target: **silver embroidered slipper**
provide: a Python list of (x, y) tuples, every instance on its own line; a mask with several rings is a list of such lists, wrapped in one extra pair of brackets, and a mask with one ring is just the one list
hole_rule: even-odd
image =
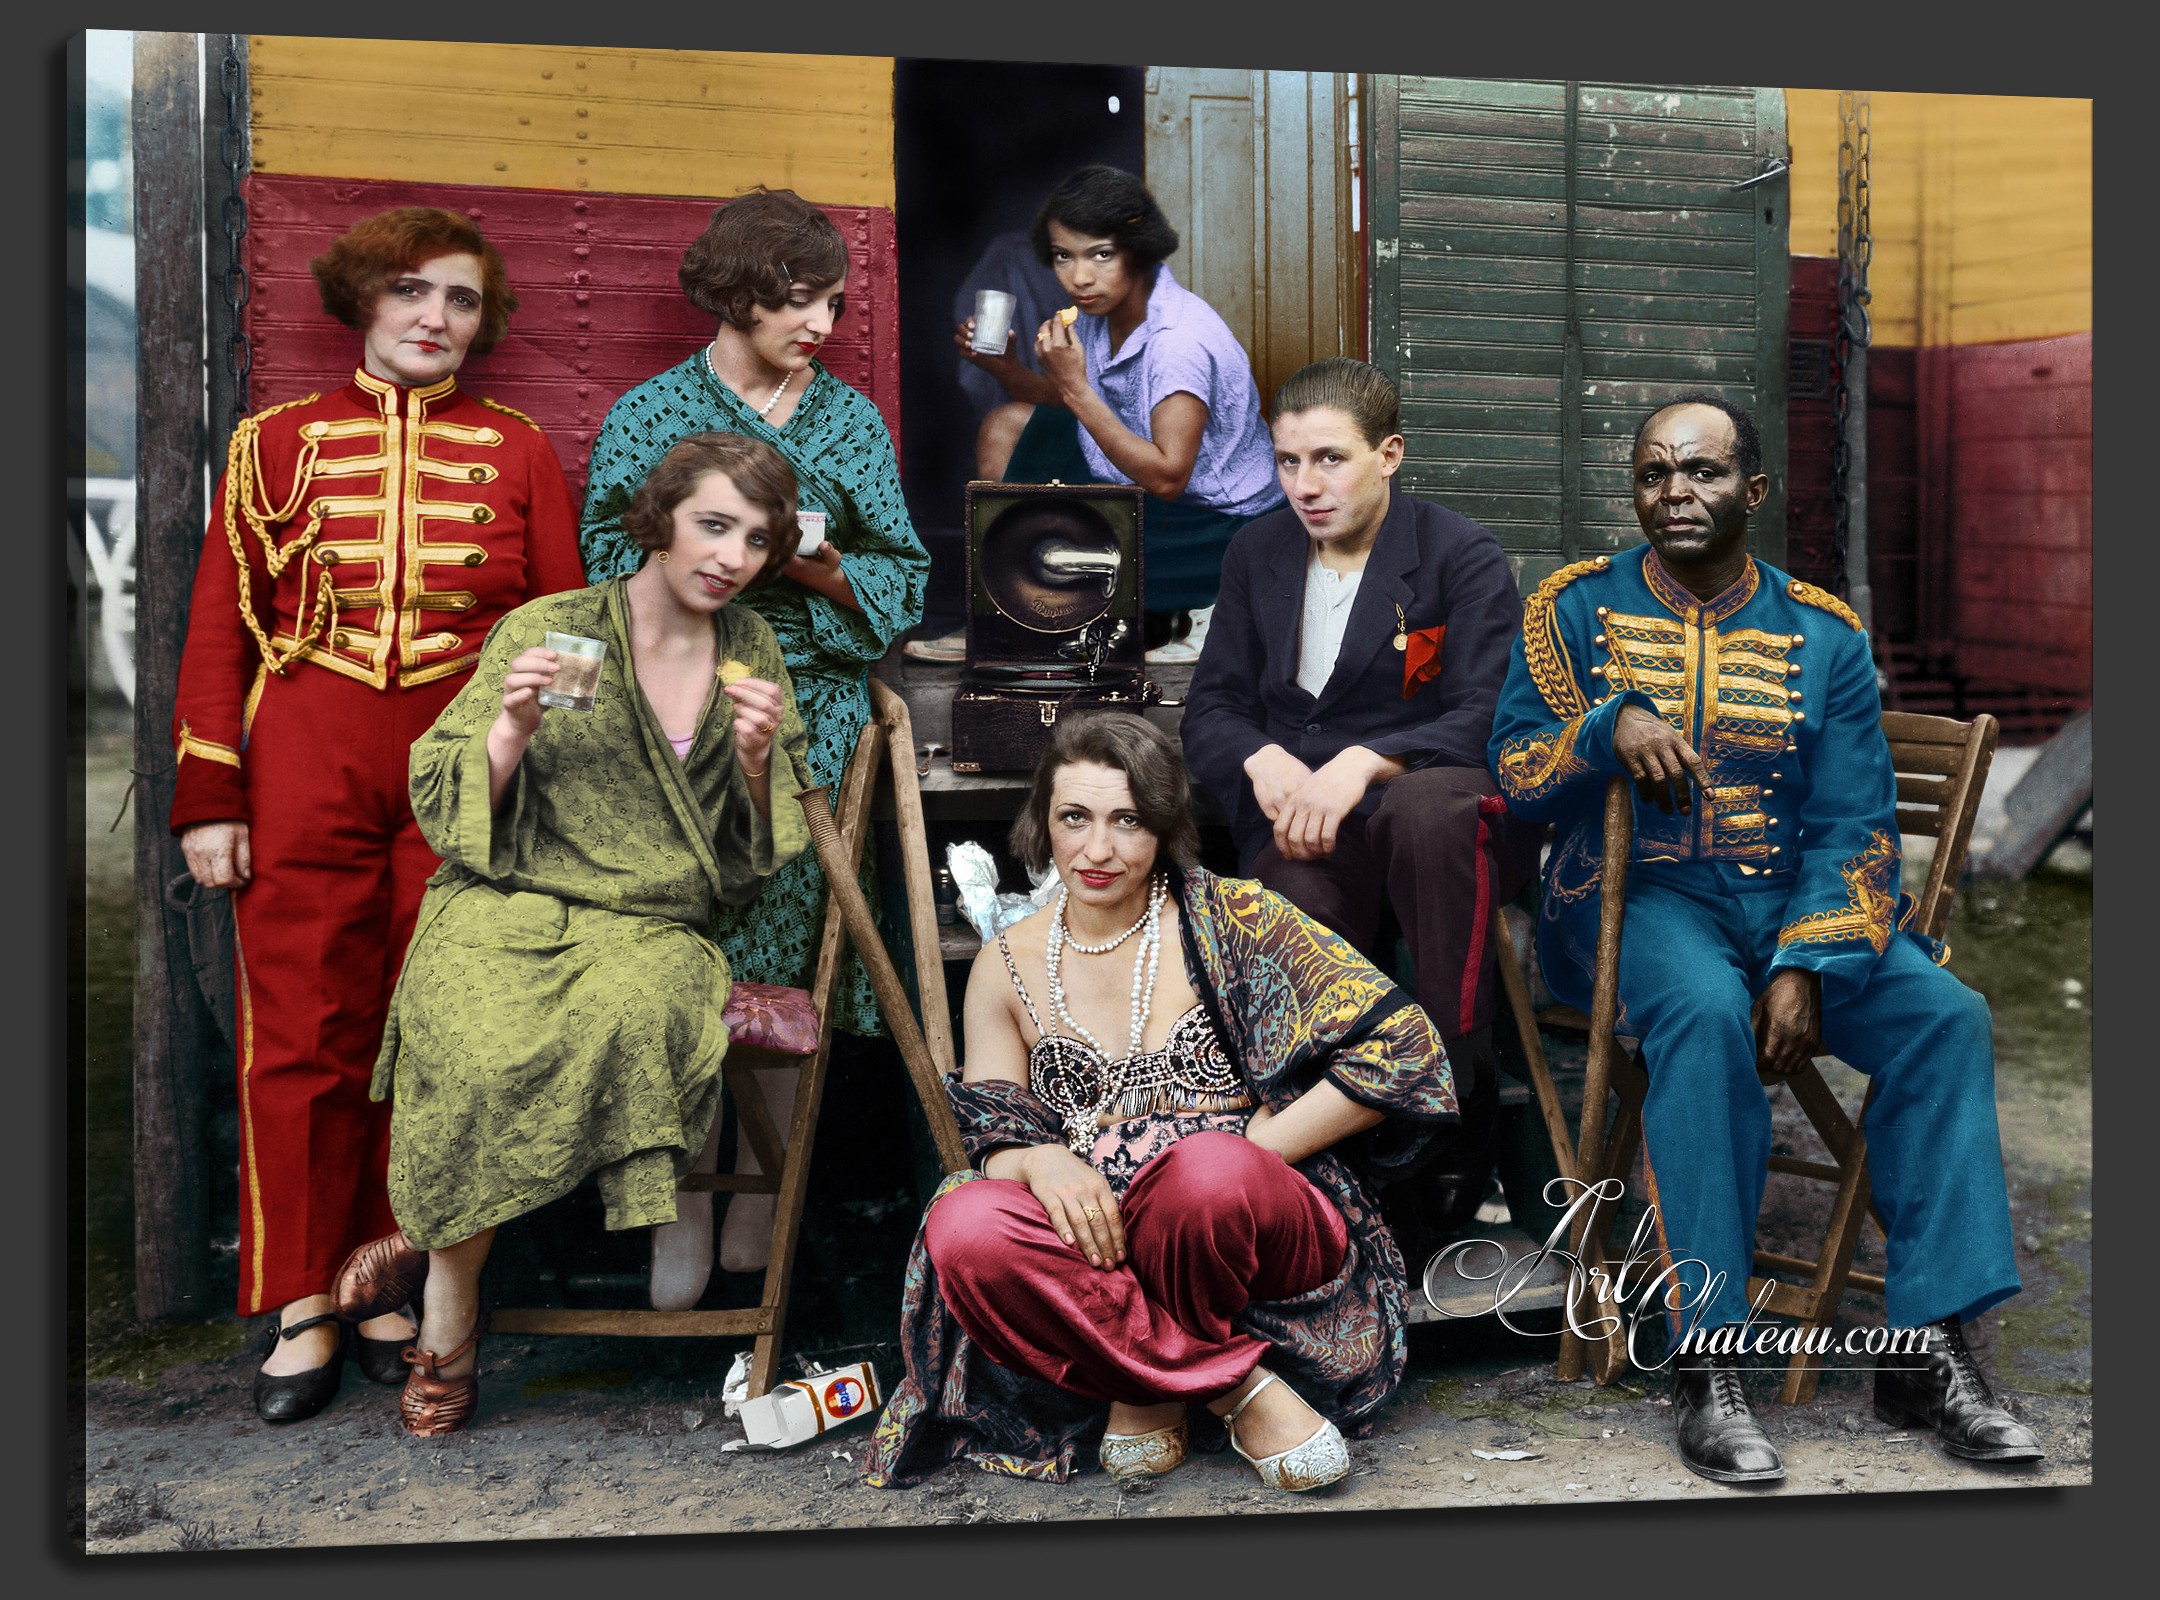
[(1340, 1481), (1351, 1469), (1345, 1438), (1333, 1421), (1323, 1419), (1320, 1428), (1302, 1443), (1274, 1455), (1255, 1459), (1237, 1442), (1235, 1422), (1256, 1396), (1280, 1377), (1264, 1369), (1261, 1378), (1222, 1419), (1232, 1450), (1254, 1468), (1264, 1485), (1296, 1494), (1319, 1489)]
[(1119, 1482), (1165, 1475), (1184, 1462), (1189, 1450), (1189, 1432), (1186, 1419), (1181, 1418), (1175, 1425), (1138, 1434), (1105, 1433), (1098, 1450), (1098, 1460), (1104, 1471)]

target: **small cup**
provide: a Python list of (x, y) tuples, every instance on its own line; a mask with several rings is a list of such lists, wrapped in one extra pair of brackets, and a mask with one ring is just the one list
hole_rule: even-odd
[(538, 691), (535, 699), (543, 706), (590, 713), (595, 707), (602, 664), (606, 650), (605, 641), (549, 631), (545, 638), (545, 647), (559, 654), (557, 675), (549, 686)]
[(975, 306), (975, 329), (969, 345), (977, 352), (991, 356), (1005, 353), (1018, 298), (1005, 290), (986, 289), (977, 292)]

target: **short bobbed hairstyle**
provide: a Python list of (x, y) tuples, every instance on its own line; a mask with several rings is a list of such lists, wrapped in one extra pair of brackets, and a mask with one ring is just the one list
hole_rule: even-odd
[(1107, 238), (1129, 255), (1137, 269), (1150, 270), (1179, 249), (1179, 236), (1142, 180), (1134, 174), (1108, 165), (1097, 164), (1080, 168), (1057, 185), (1045, 200), (1031, 231), (1032, 248), (1046, 266), (1052, 262), (1052, 249), (1048, 229), (1053, 222), (1090, 238)]
[(1268, 416), (1271, 424), (1287, 415), (1324, 407), (1340, 410), (1352, 418), (1368, 446), (1377, 447), (1385, 438), (1401, 433), (1400, 396), (1396, 385), (1376, 367), (1351, 357), (1331, 357), (1308, 365), (1295, 372), (1277, 390)]
[(1182, 866), (1193, 866), (1199, 859), (1199, 835), (1191, 813), (1190, 782), (1177, 742), (1140, 714), (1106, 710), (1060, 719), (1034, 772), (1031, 789), (1008, 837), (1012, 853), (1033, 873), (1051, 866), (1050, 813), (1055, 776), (1062, 767), (1076, 763), (1097, 763), (1119, 771), (1126, 777), (1141, 824), (1158, 839), (1158, 857)]
[(1751, 477), (1763, 473), (1763, 453), (1757, 423), (1749, 410), (1715, 393), (1704, 391), (1684, 393), (1662, 404), (1643, 418), (1638, 428), (1632, 449), (1639, 449), (1651, 422), (1670, 410), (1689, 405), (1705, 406), (1723, 413), (1733, 423), (1736, 445), (1736, 462), (1744, 475)]
[(840, 232), (823, 212), (790, 190), (757, 187), (718, 208), (702, 234), (686, 249), (677, 273), (681, 287), (692, 304), (727, 326), (748, 330), (758, 308), (773, 310), (787, 303), (793, 283), (803, 283), (815, 291), (845, 280), (850, 260)]
[(432, 207), (404, 207), (387, 210), (356, 224), (309, 264), (326, 312), (348, 327), (365, 331), (372, 321), (377, 299), (395, 278), (433, 259), (458, 252), (476, 256), (482, 267), (482, 322), (470, 348), (472, 353), (484, 355), (501, 341), (520, 302), (509, 286), (502, 257), (469, 218), (460, 213)]
[(744, 499), (766, 515), (771, 541), (763, 567), (742, 586), (744, 594), (775, 581), (797, 550), (801, 532), (797, 518), (798, 481), (786, 458), (770, 444), (733, 433), (705, 432), (680, 438), (643, 479), (621, 519), (625, 532), (646, 555), (666, 549), (673, 540), (673, 512), (695, 492), (702, 478), (715, 472), (727, 477)]

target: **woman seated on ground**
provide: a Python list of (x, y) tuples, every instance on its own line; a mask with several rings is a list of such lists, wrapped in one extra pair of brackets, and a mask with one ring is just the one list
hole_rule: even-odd
[[(809, 840), (796, 794), (807, 786), (805, 736), (772, 627), (735, 598), (778, 575), (797, 547), (796, 479), (776, 449), (733, 434), (700, 433), (676, 442), (645, 479), (623, 520), (647, 559), (632, 575), (519, 606), (490, 633), (472, 679), (412, 748), (412, 810), (445, 865), (430, 882), (392, 1004), (372, 1094), (394, 1094), (388, 1188), (399, 1231), (354, 1252), (337, 1276), (340, 1315), (361, 1319), (426, 1292), (399, 1413), (406, 1431), (427, 1437), (463, 1428), (477, 1405), (478, 1281), (496, 1228), (597, 1175), (610, 1230), (675, 1221), (677, 1182), (706, 1143), (719, 1101), (730, 969), (705, 932), (717, 904), (743, 904)], [(550, 631), (606, 644), (592, 710), (548, 709), (539, 700), (567, 659), (545, 644)]]
[(1347, 1155), (1379, 1176), (1401, 1167), (1458, 1110), (1445, 1051), (1422, 1011), (1346, 943), (1255, 883), (1218, 878), (1198, 867), (1187, 777), (1173, 739), (1136, 714), (1104, 713), (1059, 722), (1012, 835), (1013, 851), (1034, 869), (1053, 862), (1062, 884), (1055, 905), (1018, 923), (977, 959), (965, 1002), (965, 1071), (949, 1092), (976, 1170), (949, 1178), (931, 1203), (909, 1267), (903, 1313), (904, 1376), (879, 1424), (866, 1469), (874, 1485), (903, 1486), (963, 1456), (988, 1469), (1063, 1481), (1082, 1442), (1098, 1434), (1100, 1464), (1119, 1479), (1168, 1473), (1186, 1457), (1190, 1402), (1223, 1419), (1232, 1445), (1273, 1488), (1321, 1488), (1349, 1470), (1340, 1427), (1356, 1428), (1386, 1400), (1404, 1373), (1408, 1306), (1404, 1262)]
[[(1229, 539), (1245, 522), (1284, 504), (1250, 358), (1218, 312), (1175, 279), (1165, 259), (1178, 249), (1179, 236), (1139, 177), (1100, 164), (1075, 171), (1047, 196), (1031, 236), (1037, 256), (1054, 270), (1077, 315), (1013, 331), (1013, 340), (1032, 338), (1039, 373), (1009, 354), (986, 356), (972, 349), (972, 316), (955, 331), (960, 353), (997, 377), (1014, 401), (984, 418), (977, 467), (1012, 481), (1136, 483), (1146, 491), (1145, 604), (1148, 647), (1165, 646), (1181, 614), (1212, 608)], [(1205, 619), (1193, 618), (1194, 634), (1154, 659), (1195, 660)]]

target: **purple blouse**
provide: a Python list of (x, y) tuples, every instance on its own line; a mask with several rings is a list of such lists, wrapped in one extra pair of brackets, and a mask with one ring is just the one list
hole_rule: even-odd
[[(1208, 418), (1183, 500), (1244, 517), (1281, 503), (1271, 438), (1262, 420), (1258, 392), (1247, 352), (1211, 305), (1178, 283), (1166, 262), (1157, 268), (1144, 319), (1113, 356), (1106, 318), (1083, 313), (1074, 328), (1084, 352), (1089, 382), (1129, 430), (1150, 439), (1153, 408), (1172, 393), (1191, 393), (1207, 404)], [(1090, 470), (1100, 480), (1125, 484), (1133, 481), (1113, 465), (1083, 427), (1079, 443)]]

